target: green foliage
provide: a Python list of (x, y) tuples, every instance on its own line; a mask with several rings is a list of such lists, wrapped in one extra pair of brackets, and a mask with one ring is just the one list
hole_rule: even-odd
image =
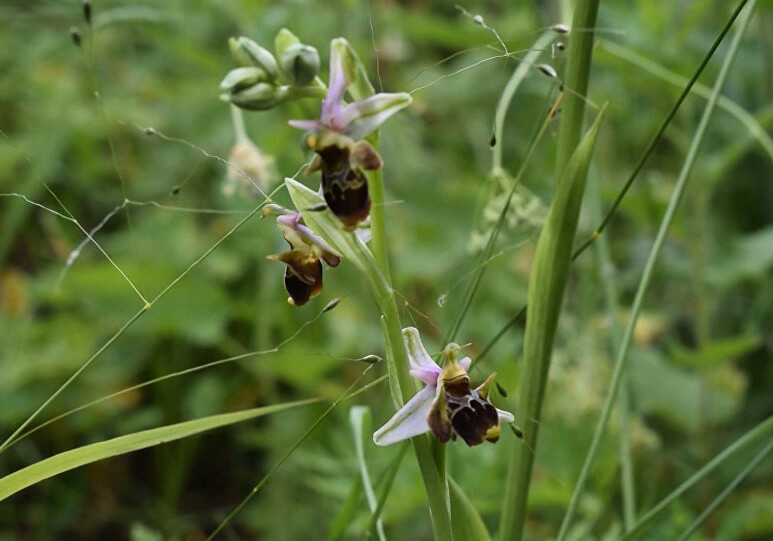
[[(344, 36), (364, 65), (356, 91), (413, 91), (413, 105), (386, 123), (381, 133), (386, 241), (401, 324), (418, 326), (432, 354), (441, 351), (450, 329), (473, 360), (525, 304), (538, 234), (556, 197), (557, 136), (568, 106), (563, 102), (532, 150), (530, 144), (559, 93), (559, 83), (528, 69), (499, 125), (494, 120), (501, 94), (519, 64), (503, 57), (498, 37), (447, 2), (207, 2), (200, 0), (128, 3), (123, 0), (92, 2), (92, 26), (86, 25), (78, 2), (15, 0), (0, 7), (0, 212), (0, 443), (12, 433), (136, 313), (135, 320), (21, 432), (101, 398), (106, 399), (52, 422), (0, 452), (0, 484), (29, 467), (42, 468), (68, 453), (180, 423), (317, 397), (329, 404), (363, 373), (365, 354), (387, 358), (369, 281), (351, 252), (336, 269), (324, 268), (324, 292), (301, 309), (286, 304), (281, 265), (263, 258), (286, 247), (273, 220), (257, 213), (228, 235), (264, 199), (250, 186), (226, 195), (227, 164), (237, 140), (228, 105), (218, 99), (222, 77), (237, 65), (228, 48), (229, 37), (246, 36), (281, 58), (293, 37), (273, 42), (282, 27), (320, 53), (320, 80), (327, 81), (330, 40)], [(773, 287), (773, 192), (769, 128), (773, 98), (773, 8), (761, 1), (744, 39), (663, 248), (634, 331), (626, 376), (631, 395), (627, 429), (614, 410), (568, 534), (584, 539), (617, 539), (623, 531), (618, 437), (628, 430), (641, 537), (675, 539), (698, 521), (698, 539), (766, 539), (773, 536), (771, 463), (763, 459), (704, 522), (701, 515), (770, 441), (773, 406)], [(310, 536), (358, 540), (376, 525), (361, 482), (361, 464), (366, 463), (386, 539), (431, 539), (433, 534), (419, 468), (406, 447), (376, 448), (364, 434), (360, 455), (353, 444), (347, 404), (368, 406), (377, 428), (395, 411), (387, 385), (381, 382), (332, 410), (314, 404), (82, 466), (48, 478), (5, 499), (0, 507), (0, 539), (205, 539), (295, 444), (302, 443), (225, 528), (221, 538), (302, 539)], [(675, 117), (605, 230), (614, 274), (587, 252), (569, 265), (547, 383), (528, 504), (525, 539), (555, 539), (613, 375), (609, 347), (617, 341), (601, 280), (614, 280), (621, 324), (627, 321), (642, 269), (720, 63), (714, 59)], [(600, 2), (598, 39), (588, 86), (585, 123), (609, 102), (588, 175), (600, 192), (600, 209), (582, 208), (576, 238), (588, 239), (734, 7), (728, 3), (694, 2)], [(445, 447), (453, 526), (470, 529), (455, 540), (497, 533), (509, 457), (521, 444), (505, 426), (500, 443), (469, 448), (457, 443)], [(285, 121), (319, 115), (318, 96), (245, 116), (245, 132), (280, 174), (267, 189), (276, 203), (292, 206), (281, 178), (293, 177), (316, 194), (318, 176), (295, 176), (310, 157), (301, 133)], [(497, 32), (516, 59), (558, 20), (559, 3), (473, 1), (461, 6)], [(506, 395), (492, 399), (525, 427), (528, 413), (520, 409), (524, 331), (519, 321), (470, 370), (474, 385), (495, 371)], [(489, 258), (479, 257), (522, 166), (524, 171)], [(534, 61), (553, 65), (570, 96), (564, 52), (549, 49)], [(11, 193), (77, 219), (116, 264), (94, 247), (76, 225)], [(148, 311), (116, 265), (148, 301), (185, 273)], [(502, 171), (492, 175), (491, 133), (501, 125), (496, 147)], [(357, 385), (375, 381), (388, 370), (379, 362)], [(69, 27), (77, 26), (82, 46), (73, 45)], [(468, 303), (468, 280), (481, 280)], [(332, 298), (341, 299), (335, 309), (321, 313)]]

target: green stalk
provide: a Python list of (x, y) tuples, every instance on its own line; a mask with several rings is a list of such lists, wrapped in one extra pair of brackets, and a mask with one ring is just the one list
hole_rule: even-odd
[[(511, 458), (500, 521), (499, 539), (503, 541), (509, 539), (520, 540), (523, 534), (530, 483), (542, 406), (549, 368), (553, 342), (571, 255), (571, 246), (576, 230), (588, 163), (598, 128), (598, 118), (586, 145), (579, 145), (584, 119), (585, 103), (579, 95), (584, 95), (587, 89), (593, 42), (593, 31), (570, 33), (568, 62), (565, 84), (572, 92), (565, 95), (559, 137), (557, 169), (560, 180), (548, 220), (539, 241), (529, 285), (529, 304), (538, 299), (541, 306), (533, 306), (527, 324), (524, 347), (524, 376), (521, 392), (519, 413), (523, 419), (525, 444), (517, 446)], [(595, 27), (598, 0), (578, 0), (572, 23), (573, 28), (590, 29)]]
[(557, 540), (561, 541), (566, 535), (600, 444), (620, 384), (636, 322), (659, 255), (661, 251), (668, 230), (673, 220), (682, 197), (691, 171), (721, 91), (754, 7), (756, 0), (751, 0), (749, 8), (742, 20), (722, 66), (688, 152), (643, 272), (637, 291), (627, 326), (624, 333), (616, 360), (612, 380), (592, 442), (561, 526)]
[[(387, 347), (387, 361), (393, 398), (399, 397), (399, 406), (408, 401), (416, 391), (416, 386), (409, 373), (409, 362), (403, 341), (401, 325), (395, 296), (391, 285), (384, 215), (384, 194), (382, 177), (380, 170), (368, 176), (369, 190), (372, 203), (371, 218), (371, 241), (380, 279), (372, 279), (371, 284), (382, 313), (382, 321)], [(428, 436), (420, 436), (411, 439), (427, 493), (433, 530), (436, 540), (453, 540), (447, 485), (443, 468), (439, 468), (435, 461)], [(377, 142), (374, 147), (378, 151)]]
[(556, 168), (556, 181), (559, 180), (572, 154), (580, 141), (584, 122), (585, 110), (585, 96), (587, 92), (589, 78), (594, 37), (599, 0), (578, 0), (575, 5), (571, 28), (581, 29), (577, 32), (571, 32), (568, 44), (568, 56), (566, 72), (564, 79), (565, 86), (570, 91), (565, 93), (562, 103), (562, 116), (559, 128)]
[[(364, 264), (374, 266), (364, 270), (382, 313), (382, 325), (386, 346), (390, 388), (395, 405), (399, 407), (410, 399), (416, 391), (416, 385), (409, 373), (409, 363), (403, 342), (402, 329), (390, 274), (384, 207), (385, 200), (382, 171), (378, 169), (367, 174), (369, 193), (371, 200), (371, 242), (373, 257), (363, 257)], [(436, 540), (454, 540), (450, 514), (450, 503), (444, 469), (440, 466), (443, 461), (435, 461), (429, 436), (412, 437), (412, 442), (427, 493), (434, 536)], [(345, 40), (333, 40), (349, 58), (348, 64), (354, 68), (349, 75), (350, 84), (349, 90), (353, 98), (358, 100), (372, 95), (375, 91), (367, 76), (363, 65), (356, 53)], [(377, 131), (367, 138), (375, 150), (379, 151), (379, 135)]]

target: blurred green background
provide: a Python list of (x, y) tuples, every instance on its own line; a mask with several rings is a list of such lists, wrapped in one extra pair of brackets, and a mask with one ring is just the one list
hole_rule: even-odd
[[(488, 176), (494, 108), (516, 61), (492, 60), (453, 76), (458, 70), (500, 53), (494, 36), (446, 1), (93, 1), (93, 30), (84, 25), (80, 2), (5, 0), (0, 8), (0, 193), (16, 192), (63, 213), (52, 192), (86, 229), (92, 229), (127, 198), (134, 202), (115, 212), (94, 237), (147, 299), (157, 295), (257, 203), (243, 194), (224, 195), (227, 167), (204, 153), (227, 158), (235, 142), (229, 107), (217, 98), (220, 78), (235, 65), (226, 47), (229, 36), (245, 35), (267, 46), (283, 25), (320, 50), (326, 79), (329, 40), (344, 35), (367, 63), (377, 89), (413, 92), (414, 104), (383, 128), (388, 229), (396, 287), (404, 299), (403, 324), (418, 326), (430, 351), (440, 351), (487, 232), (503, 202), (502, 188)], [(773, 158), (734, 115), (717, 111), (637, 326), (629, 373), (633, 412), (630, 426), (640, 515), (745, 431), (773, 412)], [(340, 305), (308, 326), (281, 350), (145, 387), (67, 417), (16, 444), (0, 456), (0, 476), (59, 452), (122, 434), (221, 412), (315, 396), (333, 400), (364, 370), (356, 357), (384, 354), (376, 306), (352, 268), (326, 269), (323, 295), (299, 309), (285, 303), (281, 265), (264, 259), (285, 245), (272, 220), (254, 218), (233, 234), (118, 339), (42, 416), (40, 421), (131, 385), (228, 356), (273, 348), (318, 314), (331, 298), (342, 297)], [(32, 486), (0, 504), (0, 539), (203, 539), (327, 407), (322, 403), (94, 464)], [(105, 257), (89, 243), (69, 267), (66, 259), (85, 237), (75, 225), (13, 196), (0, 198), (0, 431), (4, 439), (143, 305), (138, 296)], [(527, 539), (555, 536), (583, 460), (609, 382), (614, 328), (604, 298), (604, 280), (614, 280), (623, 318), (705, 100), (693, 95), (685, 104), (607, 230), (614, 273), (603, 275), (597, 251), (590, 250), (574, 264), (558, 335), (530, 502)], [(681, 89), (626, 58), (633, 52), (680, 76), (689, 78), (730, 12), (730, 3), (704, 0), (669, 2), (602, 0), (589, 100), (610, 105), (593, 164), (580, 230), (584, 239), (598, 223)], [(355, 402), (370, 406), (376, 427), (393, 413), (387, 386), (381, 385), (339, 406), (224, 530), (223, 539), (300, 539), (325, 535), (359, 475), (348, 411)], [(557, 122), (541, 142), (458, 340), (473, 358), (523, 304), (535, 241), (551, 196)], [(761, 1), (724, 92), (768, 131), (773, 121), (773, 1)], [(695, 539), (770, 539), (773, 535), (773, 463), (767, 459), (709, 520)], [(508, 430), (496, 446), (449, 445), (449, 469), (494, 531), (508, 456), (516, 440)], [(573, 533), (575, 539), (609, 539), (621, 531), (617, 422), (614, 418)], [(286, 119), (314, 117), (319, 109), (313, 100), (246, 115), (247, 131), (281, 176), (292, 176), (308, 158), (300, 132), (287, 126)], [(562, 2), (509, 2), (490, 0), (462, 4), (497, 30), (510, 51), (526, 50), (548, 25), (569, 20)], [(504, 167), (515, 174), (532, 134), (557, 94), (552, 82), (535, 71), (518, 92), (505, 124)], [(431, 539), (427, 506), (414, 458), (405, 458), (383, 516), (390, 539)], [(683, 530), (744, 465), (747, 457), (732, 462), (673, 505), (649, 538), (670, 539)], [(493, 401), (507, 410), (516, 404), (522, 331), (515, 328), (498, 343), (473, 380), (495, 370), (509, 395)], [(367, 447), (370, 472), (377, 479), (398, 450)], [(369, 508), (362, 497), (347, 536), (362, 539)], [(720, 62), (713, 61), (700, 81), (711, 86)], [(561, 55), (542, 57), (561, 71)], [(73, 25), (82, 37), (80, 49), (70, 39)], [(380, 365), (365, 377), (368, 382), (386, 370)], [(146, 135), (148, 125), (167, 137)], [(275, 200), (290, 204), (282, 190)]]

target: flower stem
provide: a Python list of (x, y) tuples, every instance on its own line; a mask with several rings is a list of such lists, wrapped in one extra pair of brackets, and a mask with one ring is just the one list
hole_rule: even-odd
[[(370, 216), (371, 224), (371, 243), (375, 261), (382, 278), (370, 281), (382, 312), (382, 326), (386, 341), (389, 378), (393, 398), (399, 407), (409, 400), (416, 391), (416, 386), (408, 372), (409, 364), (402, 336), (402, 330), (390, 275), (384, 211), (384, 191), (382, 174), (380, 169), (368, 175), (369, 192), (372, 204)], [(450, 505), (444, 468), (438, 466), (433, 456), (430, 440), (428, 436), (419, 436), (411, 439), (427, 493), (433, 531), (436, 540), (441, 541), (453, 540), (450, 515)], [(371, 137), (371, 143), (378, 152), (378, 137)]]

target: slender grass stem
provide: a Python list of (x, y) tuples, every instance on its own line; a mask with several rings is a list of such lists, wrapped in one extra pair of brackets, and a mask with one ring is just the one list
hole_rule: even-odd
[(496, 173), (502, 169), (502, 147), (504, 123), (510, 104), (519, 86), (544, 49), (555, 39), (556, 33), (551, 29), (546, 31), (535, 41), (530, 50), (519, 63), (505, 87), (499, 99), (495, 114), (494, 144), (492, 148), (492, 172)]
[(721, 68), (710, 97), (693, 138), (682, 168), (641, 277), (629, 319), (616, 357), (614, 373), (592, 441), (561, 526), (557, 539), (561, 541), (567, 533), (599, 447), (620, 385), (635, 325), (658, 258), (662, 249), (666, 236), (682, 198), (688, 180), (708, 127), (709, 122), (715, 109), (717, 100), (726, 79), (751, 16), (756, 0), (751, 0), (749, 9), (741, 20), (740, 25)]
[[(393, 287), (391, 283), (384, 211), (384, 194), (383, 179), (380, 169), (368, 175), (370, 197), (372, 202), (371, 219), (372, 246), (377, 267), (372, 274), (380, 274), (381, 278), (371, 276), (370, 283), (381, 309), (383, 317), (382, 324), (387, 345), (387, 358), (392, 396), (401, 405), (410, 399), (416, 390), (416, 386), (409, 374), (409, 364), (402, 336), (402, 330)], [(436, 540), (453, 540), (450, 513), (450, 504), (444, 470), (435, 459), (427, 435), (411, 439), (427, 493), (433, 530)], [(378, 152), (378, 138), (373, 138), (371, 142)]]
[[(576, 260), (586, 249), (590, 247), (602, 233), (617, 210), (623, 199), (643, 168), (644, 165), (683, 102), (692, 89), (719, 45), (722, 41), (748, 0), (740, 0), (738, 7), (733, 12), (707, 52), (700, 64), (690, 79), (672, 108), (653, 137), (648, 144), (615, 200), (599, 226), (594, 230), (593, 234), (576, 249), (572, 256), (572, 261)], [(487, 353), (507, 331), (512, 326), (522, 319), (526, 312), (528, 306), (523, 306), (494, 336), (490, 342), (483, 348)]]
[[(623, 524), (626, 531), (632, 527), (635, 521), (636, 507), (636, 498), (629, 428), (630, 407), (629, 392), (627, 382), (623, 381), (620, 390), (618, 404), (620, 420), (619, 451), (621, 470), (621, 490), (623, 506)], [(610, 344), (612, 352), (618, 350), (620, 346), (618, 338), (621, 334), (618, 306), (619, 296), (615, 270), (611, 258), (608, 239), (602, 236), (597, 244), (597, 252), (601, 274), (600, 278), (604, 286), (604, 296), (610, 323)], [(593, 183), (595, 188), (591, 191), (593, 196), (594, 206), (600, 209), (600, 197), (597, 183)]]
[(773, 415), (765, 420), (739, 438), (690, 477), (639, 519), (634, 526), (625, 535), (621, 537), (620, 541), (628, 541), (637, 537), (644, 529), (667, 509), (669, 505), (678, 499), (688, 490), (700, 481), (704, 479), (726, 461), (751, 447), (764, 438), (773, 438)]
[(593, 233), (574, 253), (572, 259), (574, 260), (594, 242), (606, 227), (638, 175), (671, 121), (684, 100), (688, 96), (704, 69), (745, 5), (749, 0), (740, 0), (738, 5), (712, 44), (687, 85), (682, 92), (664, 121), (649, 143), (603, 220)]
[(709, 505), (695, 520), (685, 532), (681, 535), (677, 541), (687, 541), (692, 534), (696, 532), (703, 523), (727, 498), (738, 486), (759, 464), (773, 449), (773, 438), (749, 463), (731, 482)]

